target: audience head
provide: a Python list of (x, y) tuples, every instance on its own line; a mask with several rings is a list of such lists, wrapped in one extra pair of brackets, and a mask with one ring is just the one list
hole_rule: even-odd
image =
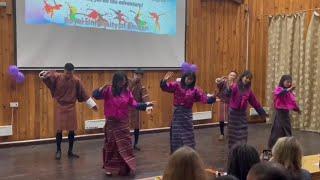
[(184, 146), (173, 153), (170, 158), (166, 168), (164, 172), (163, 179), (164, 180), (206, 180), (207, 176), (205, 171), (203, 162), (197, 152), (192, 149), (192, 148)]
[(237, 145), (232, 148), (229, 154), (227, 171), (229, 175), (233, 175), (241, 180), (246, 180), (247, 175), (251, 167), (256, 164), (260, 162), (259, 154), (255, 148), (249, 145), (245, 144), (240, 144), (242, 145)]
[(281, 164), (287, 169), (293, 171), (300, 170), (302, 165), (302, 150), (301, 146), (295, 137), (283, 137), (278, 139), (275, 145), (274, 145), (272, 149), (273, 161), (277, 162)]
[(266, 162), (262, 162), (255, 165), (251, 168), (247, 176), (247, 180), (289, 180), (289, 175), (285, 168), (281, 165), (277, 163)]
[(292, 177), (292, 179), (298, 179), (301, 174), (302, 170), (301, 171), (302, 163), (302, 149), (300, 144), (296, 138), (292, 137), (283, 137), (278, 139), (276, 143), (273, 147), (272, 150), (272, 154), (273, 156), (272, 161), (279, 163), (285, 167), (288, 170)]

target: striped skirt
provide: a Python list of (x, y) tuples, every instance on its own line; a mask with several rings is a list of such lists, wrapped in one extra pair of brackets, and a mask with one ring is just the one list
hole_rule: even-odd
[(221, 101), (222, 102), (218, 103), (219, 118), (219, 122), (226, 122), (228, 119), (229, 104)]
[(237, 144), (245, 144), (247, 143), (248, 131), (248, 125), (246, 111), (236, 110), (229, 108), (229, 113), (228, 132), (228, 146), (229, 150), (234, 146)]
[(135, 173), (136, 169), (136, 161), (133, 152), (133, 148), (131, 140), (129, 125), (129, 121), (108, 120), (106, 121), (105, 136), (105, 143), (103, 149), (103, 167), (106, 172), (110, 172), (114, 174), (126, 175), (130, 173), (130, 172)]
[(275, 115), (274, 120), (270, 136), (269, 138), (268, 147), (271, 149), (276, 142), (279, 138), (288, 136), (292, 136), (291, 125), (290, 119), (289, 112), (288, 110), (281, 110), (277, 109)]
[(190, 147), (194, 149), (195, 147), (195, 139), (193, 130), (192, 115), (192, 109), (188, 109), (180, 106), (176, 106), (174, 110), (173, 120), (171, 125), (170, 134), (170, 139), (171, 153), (175, 152), (176, 150), (185, 145)]

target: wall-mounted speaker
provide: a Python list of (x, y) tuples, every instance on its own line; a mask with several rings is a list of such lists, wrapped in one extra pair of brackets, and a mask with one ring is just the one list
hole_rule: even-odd
[(8, 5), (7, 4), (6, 2), (0, 2), (0, 8), (4, 8)]

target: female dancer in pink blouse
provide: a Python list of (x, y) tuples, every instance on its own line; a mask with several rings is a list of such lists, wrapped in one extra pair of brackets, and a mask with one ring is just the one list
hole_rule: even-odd
[(161, 81), (160, 86), (162, 90), (174, 94), (174, 113), (170, 131), (170, 137), (171, 153), (172, 153), (179, 148), (185, 145), (195, 149), (195, 141), (193, 129), (192, 116), (192, 107), (195, 102), (199, 102), (211, 104), (215, 102), (215, 96), (205, 94), (199, 87), (195, 87), (196, 81), (196, 76), (194, 71), (190, 70), (184, 72), (180, 82), (175, 81), (167, 83), (168, 79), (174, 74), (172, 72), (168, 72), (165, 76)]
[(239, 78), (238, 82), (228, 86), (225, 93), (229, 98), (230, 96), (229, 109), (228, 134), (229, 137), (228, 142), (228, 146), (230, 150), (235, 144), (246, 144), (247, 140), (248, 132), (248, 123), (246, 111), (249, 103), (253, 106), (260, 116), (266, 117), (266, 113), (260, 104), (257, 100), (251, 89), (251, 80), (253, 76), (250, 71), (245, 71)]
[(103, 150), (103, 160), (104, 164), (103, 167), (107, 175), (117, 174), (122, 175), (129, 175), (130, 173), (134, 174), (136, 169), (136, 163), (135, 158), (133, 152), (133, 148), (130, 135), (130, 130), (128, 116), (130, 106), (139, 110), (145, 110), (153, 104), (149, 102), (145, 103), (137, 103), (134, 98), (132, 94), (128, 89), (128, 79), (126, 75), (122, 72), (116, 72), (113, 77), (112, 86), (104, 86), (98, 89), (93, 92), (93, 96), (97, 99), (104, 99), (104, 113), (106, 118), (105, 133), (105, 144)]
[(298, 112), (300, 115), (300, 110), (296, 102), (295, 93), (294, 95), (293, 91), (295, 87), (292, 83), (292, 77), (289, 75), (283, 75), (280, 80), (279, 85), (275, 88), (274, 93), (274, 107), (276, 111), (272, 128), (268, 144), (269, 148), (271, 149), (278, 139), (282, 137), (288, 136), (292, 136), (290, 119), (289, 112), (291, 110)]

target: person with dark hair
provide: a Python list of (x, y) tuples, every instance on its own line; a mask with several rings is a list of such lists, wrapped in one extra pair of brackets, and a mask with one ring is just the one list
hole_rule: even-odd
[(106, 121), (105, 128), (105, 141), (103, 149), (103, 167), (106, 174), (110, 176), (114, 174), (125, 175), (123, 176), (130, 175), (130, 173), (135, 174), (136, 168), (136, 163), (135, 158), (133, 152), (133, 148), (130, 135), (130, 130), (128, 116), (130, 107), (140, 110), (145, 110), (149, 107), (152, 106), (152, 102), (141, 103), (137, 103), (128, 87), (128, 79), (126, 75), (122, 72), (117, 72), (113, 75), (112, 86), (105, 85), (93, 91), (93, 97), (96, 99), (104, 99), (104, 113)]
[(228, 119), (229, 101), (230, 100), (229, 98), (225, 96), (224, 92), (227, 87), (228, 83), (232, 85), (235, 81), (237, 77), (237, 72), (235, 71), (230, 71), (230, 74), (229, 72), (228, 77), (221, 77), (216, 79), (215, 82), (217, 84), (218, 92), (217, 96), (220, 100), (220, 103), (218, 103), (219, 115), (219, 119), (220, 135), (219, 140), (223, 140), (224, 138), (224, 131), (225, 121), (229, 120)]
[[(148, 102), (149, 100), (149, 95), (147, 91), (147, 88), (142, 84), (142, 80), (144, 72), (140, 69), (138, 69), (134, 71), (133, 80), (132, 78), (129, 82), (129, 90), (133, 92), (132, 93), (135, 99), (138, 103), (144, 102)], [(140, 115), (139, 111), (135, 109), (132, 109), (131, 108), (129, 118), (130, 116), (131, 128), (135, 129), (134, 130), (134, 143), (133, 148), (136, 150), (140, 151), (140, 147), (136, 146), (138, 145), (138, 143), (140, 132), (140, 125), (141, 127)], [(151, 106), (148, 110), (149, 114), (151, 112), (152, 108)]]
[(64, 70), (68, 71), (66, 72), (70, 72), (74, 71), (74, 65), (71, 63), (66, 63), (64, 67)]
[(174, 110), (173, 119), (171, 123), (170, 132), (170, 141), (171, 153), (172, 153), (179, 148), (185, 145), (195, 149), (195, 141), (193, 129), (192, 116), (192, 107), (195, 102), (201, 102), (207, 104), (211, 104), (215, 102), (215, 97), (212, 95), (208, 95), (203, 92), (199, 87), (195, 87), (196, 81), (196, 76), (194, 70), (188, 68), (188, 70), (184, 71), (180, 82), (175, 81), (168, 83), (168, 79), (174, 74), (172, 72), (168, 72), (161, 81), (160, 84), (161, 89), (166, 92), (173, 93), (174, 95)]
[(246, 111), (249, 103), (253, 106), (260, 116), (264, 117), (265, 119), (266, 113), (260, 104), (257, 100), (254, 94), (251, 89), (251, 80), (253, 76), (250, 71), (245, 71), (239, 78), (237, 83), (229, 84), (225, 92), (226, 96), (230, 98), (229, 107), (228, 135), (228, 148), (230, 149), (236, 144), (243, 144), (247, 143), (248, 131), (248, 123)]
[(295, 87), (292, 83), (292, 77), (289, 75), (283, 75), (280, 80), (279, 84), (275, 89), (273, 93), (274, 93), (274, 107), (276, 111), (271, 132), (269, 139), (268, 146), (271, 149), (276, 142), (278, 138), (288, 136), (292, 136), (291, 124), (290, 120), (289, 111), (292, 110), (297, 112), (300, 114), (301, 112), (299, 107), (296, 102), (296, 98), (294, 92), (293, 94), (293, 90), (296, 88)]
[(97, 111), (97, 107), (95, 102), (93, 100), (86, 92), (84, 87), (80, 79), (74, 75), (74, 66), (70, 63), (66, 63), (64, 67), (64, 73), (58, 73), (54, 71), (40, 71), (39, 76), (50, 90), (51, 94), (55, 101), (57, 106), (55, 112), (56, 116), (56, 141), (57, 149), (55, 158), (58, 160), (61, 159), (61, 149), (62, 135), (62, 131), (65, 130), (69, 131), (68, 136), (69, 143), (68, 158), (79, 158), (79, 156), (73, 153), (73, 146), (75, 138), (75, 131), (77, 128), (76, 106), (76, 101), (81, 102), (86, 102), (89, 108)]
[(260, 162), (259, 154), (255, 148), (249, 145), (245, 144), (241, 144), (234, 146), (229, 153), (227, 169), (227, 173), (236, 177), (240, 180), (246, 180), (247, 175), (251, 167), (256, 164)]
[(277, 163), (267, 162), (260, 162), (262, 163), (255, 164), (250, 170), (247, 176), (247, 180), (290, 180), (289, 175), (285, 168), (281, 165)]

